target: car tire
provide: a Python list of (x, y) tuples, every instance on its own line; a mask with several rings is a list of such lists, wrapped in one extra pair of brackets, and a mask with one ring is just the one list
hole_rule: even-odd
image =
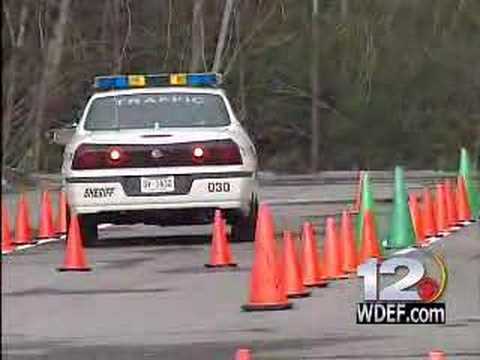
[(255, 195), (251, 201), (249, 213), (245, 215), (243, 214), (238, 215), (234, 220), (231, 227), (231, 238), (232, 242), (254, 241), (258, 210), (258, 201)]
[(78, 216), (80, 228), (83, 244), (86, 247), (94, 246), (98, 241), (98, 224), (95, 215), (86, 214), (84, 215), (80, 215)]

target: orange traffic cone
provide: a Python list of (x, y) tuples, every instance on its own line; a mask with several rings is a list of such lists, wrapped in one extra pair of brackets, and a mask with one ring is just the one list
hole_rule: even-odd
[(39, 227), (39, 232), (36, 238), (43, 239), (55, 237), (55, 232), (53, 224), (52, 215), (52, 208), (50, 196), (48, 191), (44, 191), (42, 195), (42, 200), (40, 216)]
[(315, 286), (321, 287), (325, 286), (329, 283), (322, 279), (320, 257), (318, 252), (316, 239), (313, 227), (310, 222), (306, 222), (303, 224), (302, 237), (301, 261), (303, 284), (310, 287)]
[(215, 213), (213, 227), (212, 238), (212, 242), (210, 254), (210, 262), (204, 265), (207, 267), (235, 267), (236, 265), (232, 258), (232, 255), (229, 243), (228, 242), (226, 230), (226, 226), (220, 210), (216, 210)]
[(429, 360), (445, 360), (447, 359), (444, 352), (440, 350), (434, 350), (429, 352)]
[(340, 235), (341, 241), (343, 245), (342, 260), (342, 270), (349, 274), (355, 274), (358, 264), (355, 236), (353, 224), (350, 212), (345, 209), (342, 214)]
[(422, 196), (422, 218), (423, 230), (426, 238), (433, 238), (436, 236), (437, 232), (433, 207), (433, 202), (431, 194), (429, 188), (424, 188)]
[(455, 192), (452, 186), (451, 181), (447, 179), (444, 184), (445, 194), (446, 200), (447, 218), (450, 231), (455, 231), (459, 229), (457, 226), (458, 218), (457, 219), (456, 199)]
[(280, 262), (276, 244), (273, 216), (268, 205), (261, 204), (259, 209), (255, 239), (255, 252), (250, 281), (250, 291), (248, 303), (242, 306), (242, 310), (249, 311), (276, 310), (290, 309), (292, 305), (288, 300), (279, 266)]
[(381, 255), (374, 217), (372, 212), (368, 209), (365, 213), (364, 220), (362, 238), (360, 253), (360, 262), (363, 263), (367, 261), (368, 259), (373, 258), (382, 259)]
[(83, 247), (78, 217), (74, 215), (71, 220), (67, 237), (67, 241), (65, 257), (63, 266), (56, 269), (59, 271), (89, 271), (92, 269), (88, 267), (85, 252)]
[(34, 239), (32, 225), (33, 223), (31, 219), (30, 205), (27, 196), (24, 197), (25, 201), (25, 209), (26, 207), (25, 215), (26, 223), (28, 226), (28, 232), (29, 236), (32, 240), (31, 239), (31, 243), (36, 243), (38, 242)]
[(68, 208), (66, 195), (64, 191), (61, 191), (60, 194), (58, 213), (55, 229), (57, 234), (65, 234), (67, 233), (68, 223)]
[(336, 227), (335, 219), (332, 217), (328, 217), (326, 220), (326, 235), (324, 245), (323, 258), (323, 262), (325, 271), (324, 276), (328, 279), (343, 279), (348, 277), (342, 270), (341, 242), (339, 240)]
[(241, 348), (236, 351), (234, 360), (252, 360), (252, 358), (250, 350), (245, 348)]
[(416, 237), (416, 247), (423, 247), (427, 245), (426, 238), (423, 226), (422, 215), (420, 207), (418, 202), (418, 198), (416, 194), (409, 194), (409, 208), (412, 221)]
[(12, 239), (8, 212), (6, 207), (2, 204), (2, 254), (6, 254), (12, 252), (15, 248)]
[(449, 228), (448, 223), (446, 207), (446, 202), (444, 189), (442, 184), (436, 184), (435, 208), (437, 231), (437, 235), (441, 236), (445, 236), (449, 234), (448, 229)]
[(292, 233), (289, 231), (283, 231), (283, 261), (281, 269), (284, 273), (284, 283), (287, 296), (291, 298), (308, 297), (312, 293), (307, 289), (306, 289), (302, 281), (301, 267), (298, 260), (297, 251)]
[(26, 245), (35, 243), (32, 239), (32, 234), (29, 211), (26, 196), (22, 194), (19, 201), (16, 220), (15, 231), (15, 238), (13, 242), (16, 245)]
[(463, 225), (467, 225), (471, 223), (472, 217), (471, 209), (469, 203), (467, 195), (466, 185), (463, 177), (459, 176), (457, 182), (457, 213), (459, 222)]

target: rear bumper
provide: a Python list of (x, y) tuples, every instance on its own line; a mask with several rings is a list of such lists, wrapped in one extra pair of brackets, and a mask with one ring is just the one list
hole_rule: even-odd
[(243, 208), (243, 203), (240, 201), (233, 201), (225, 202), (214, 201), (210, 202), (200, 202), (180, 203), (163, 203), (159, 204), (155, 203), (127, 204), (111, 204), (99, 206), (97, 205), (80, 205), (72, 206), (76, 213), (83, 214), (88, 214), (106, 212), (140, 211), (145, 210), (155, 210), (178, 209), (190, 209), (197, 208), (202, 209), (209, 208), (232, 209)]
[[(138, 211), (149, 210), (211, 208), (232, 209), (240, 209), (248, 211), (252, 194), (256, 192), (256, 180), (252, 172), (234, 172), (232, 173), (194, 174), (188, 175), (175, 175), (175, 189), (174, 193), (156, 194), (144, 194), (140, 192), (139, 183), (140, 176), (98, 177), (74, 177), (65, 179), (66, 190), (70, 206), (79, 214), (87, 214), (107, 212)], [(228, 183), (227, 191), (211, 191), (215, 188), (211, 183)]]

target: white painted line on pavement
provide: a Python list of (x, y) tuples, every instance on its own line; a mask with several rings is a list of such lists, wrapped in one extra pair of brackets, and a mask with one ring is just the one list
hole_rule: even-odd
[(434, 238), (430, 238), (429, 243), (430, 244), (440, 241), (442, 238), (443, 237), (432, 237)]
[(394, 252), (394, 255), (401, 255), (409, 253), (418, 250), (414, 248), (407, 248), (405, 249), (404, 249)]
[(67, 235), (61, 235), (60, 237), (54, 238), (50, 238), (39, 240), (35, 243), (31, 244), (19, 245), (17, 246), (11, 251), (6, 252), (2, 251), (2, 255), (12, 254), (16, 252), (17, 251), (25, 250), (31, 248), (33, 248), (37, 246), (49, 243), (60, 241), (65, 239)]
[(25, 250), (29, 248), (35, 247), (37, 245), (35, 244), (28, 244), (24, 245), (20, 245), (16, 247), (15, 251), (18, 250)]
[(48, 239), (43, 239), (38, 241), (37, 245), (39, 245), (53, 242), (58, 241), (61, 239), (59, 238), (46, 238)]
[(100, 224), (98, 225), (98, 229), (105, 229), (113, 226), (113, 224), (109, 223), (105, 223), (107, 224)]
[(459, 226), (453, 226), (448, 229), (451, 231), (458, 231), (462, 228)]

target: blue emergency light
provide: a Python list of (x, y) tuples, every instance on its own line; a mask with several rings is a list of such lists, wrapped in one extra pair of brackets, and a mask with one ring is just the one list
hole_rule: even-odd
[(98, 90), (128, 89), (133, 88), (170, 86), (203, 87), (217, 87), (221, 84), (222, 80), (221, 74), (215, 73), (174, 73), (170, 74), (140, 75), (122, 75), (100, 76), (94, 78), (94, 88)]

